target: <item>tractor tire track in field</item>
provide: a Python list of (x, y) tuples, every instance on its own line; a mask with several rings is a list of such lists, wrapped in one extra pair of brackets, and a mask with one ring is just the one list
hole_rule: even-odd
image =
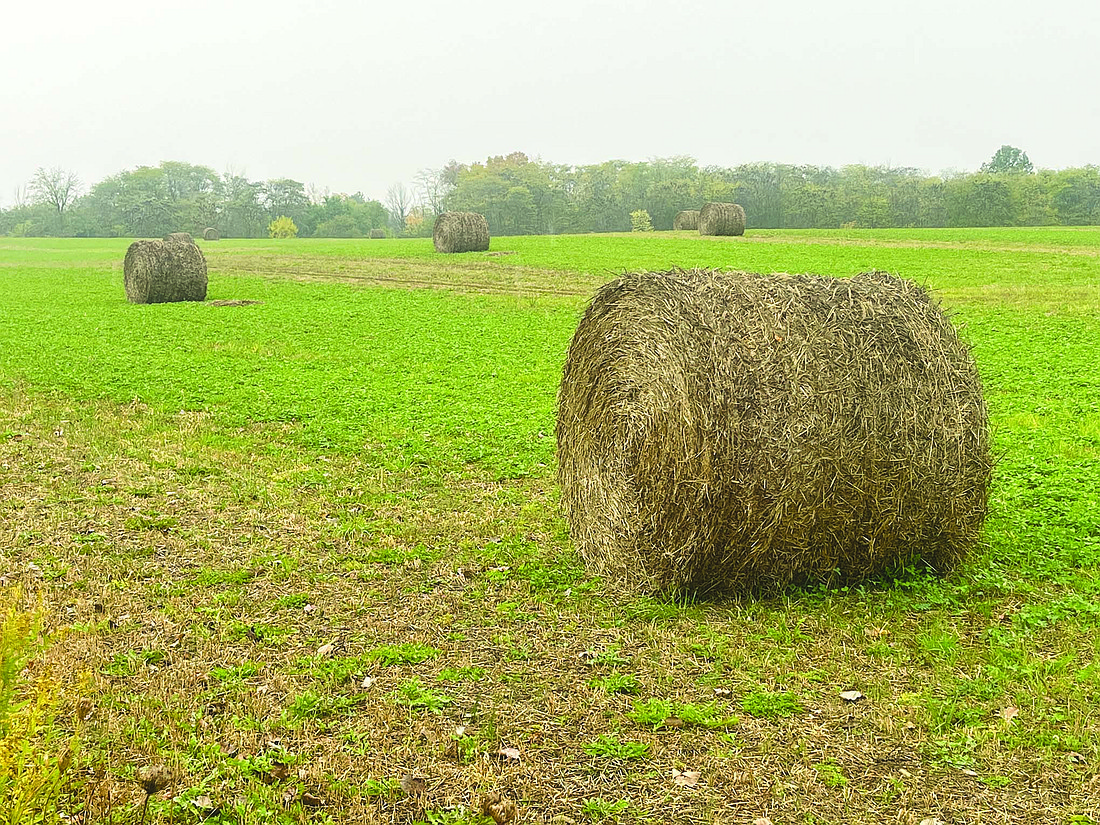
[[(211, 268), (228, 273), (287, 278), (303, 281), (318, 281), (369, 284), (404, 289), (436, 289), (468, 293), (512, 295), (522, 297), (554, 297), (587, 298), (602, 283), (615, 275), (595, 276), (511, 266), (497, 268), (463, 263), (449, 264), (445, 267), (417, 260), (383, 259), (368, 259), (350, 262), (343, 258), (330, 269), (319, 268), (317, 259), (313, 258), (304, 267), (299, 260), (268, 257), (221, 261), (211, 255)], [(455, 274), (470, 276), (454, 278)], [(438, 277), (445, 273), (451, 277)]]

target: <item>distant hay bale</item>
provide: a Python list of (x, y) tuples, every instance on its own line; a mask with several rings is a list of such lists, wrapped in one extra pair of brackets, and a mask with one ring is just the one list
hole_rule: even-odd
[(557, 439), (562, 500), (573, 540), (592, 569), (648, 592), (771, 591), (794, 583), (859, 580), (921, 561), (943, 572), (977, 543), (986, 511), (991, 464), (986, 407), (973, 357), (948, 319), (920, 286), (878, 271), (845, 279), (698, 270), (626, 274), (598, 290), (571, 340), (558, 397)]
[(699, 210), (686, 210), (680, 212), (674, 217), (673, 230), (695, 230), (698, 228)]
[(215, 227), (207, 227), (203, 233), (203, 239), (207, 241), (216, 241), (220, 240), (220, 233)]
[(746, 218), (744, 210), (740, 205), (732, 203), (706, 203), (700, 211), (697, 220), (698, 229), (701, 235), (716, 236), (738, 236), (744, 234)]
[(371, 229), (369, 235), (370, 239), (381, 239), (385, 237), (385, 233), (383, 229)]
[(488, 250), (490, 243), (489, 227), (486, 219), (478, 213), (466, 212), (444, 212), (437, 217), (433, 234), (433, 242), (436, 251), (442, 253), (457, 253)]
[(127, 297), (131, 303), (142, 304), (187, 301), (204, 301), (208, 283), (206, 262), (202, 251), (188, 237), (188, 243), (174, 240), (139, 240), (131, 244), (124, 259), (124, 283)]
[(163, 239), (165, 242), (174, 242), (194, 244), (194, 240), (190, 234), (185, 232), (177, 232), (166, 235)]

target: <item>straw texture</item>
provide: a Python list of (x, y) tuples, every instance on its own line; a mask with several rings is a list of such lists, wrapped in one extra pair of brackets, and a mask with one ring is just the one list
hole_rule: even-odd
[(948, 319), (920, 286), (885, 273), (871, 272), (850, 279), (698, 270), (627, 274), (599, 289), (582, 318), (569, 349), (558, 398), (557, 442), (563, 503), (573, 538), (589, 566), (631, 588), (664, 593), (773, 590), (797, 582), (860, 580), (919, 561), (946, 571), (978, 541), (986, 510), (991, 463), (986, 407), (973, 357)]

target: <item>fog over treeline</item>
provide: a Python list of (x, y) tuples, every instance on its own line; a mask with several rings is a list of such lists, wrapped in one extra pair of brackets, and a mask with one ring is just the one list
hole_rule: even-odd
[(156, 237), (175, 230), (198, 234), (213, 226), (224, 237), (267, 237), (272, 220), (289, 217), (301, 237), (363, 237), (380, 228), (389, 236), (430, 236), (436, 215), (448, 209), (483, 213), (494, 235), (630, 231), (632, 211), (646, 210), (656, 230), (670, 230), (676, 213), (712, 201), (739, 202), (745, 209), (749, 228), (926, 227), (1100, 225), (1100, 166), (1036, 171), (1024, 151), (1004, 145), (976, 172), (930, 175), (913, 168), (852, 165), (839, 168), (765, 163), (701, 167), (690, 157), (657, 158), (642, 162), (613, 161), (577, 167), (534, 160), (519, 152), (466, 165), (453, 161), (440, 169), (424, 169), (411, 185), (393, 184), (381, 199), (319, 190), (289, 178), (255, 181), (234, 172), (219, 174), (209, 167), (174, 161), (123, 171), (87, 186), (72, 169), (40, 168), (30, 182), (16, 191), (13, 206), (0, 211), (0, 234), (21, 236)]

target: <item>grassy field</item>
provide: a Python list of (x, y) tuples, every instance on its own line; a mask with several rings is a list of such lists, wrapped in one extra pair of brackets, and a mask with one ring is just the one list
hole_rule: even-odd
[[(128, 241), (0, 239), (0, 587), (44, 612), (44, 643), (23, 681), (55, 695), (57, 735), (79, 735), (61, 804), (74, 823), (139, 821), (184, 823), (363, 822), (492, 823), (478, 812), (487, 793), (515, 801), (521, 822), (862, 823), (1100, 823), (1100, 368), (1100, 228), (1073, 229), (756, 232), (739, 239), (704, 240), (689, 233), (494, 239), (489, 253), (437, 257), (428, 241), (226, 241), (202, 244), (212, 272), (207, 304), (128, 305), (120, 266)], [(933, 287), (972, 342), (989, 400), (998, 458), (985, 548), (945, 580), (915, 573), (896, 582), (794, 591), (773, 599), (672, 604), (623, 592), (586, 572), (567, 538), (554, 483), (554, 400), (566, 348), (587, 296), (616, 271), (677, 265), (844, 274), (886, 268)], [(147, 800), (137, 774), (163, 765), (170, 781)], [(261, 301), (249, 306), (212, 306), (219, 298)]]

